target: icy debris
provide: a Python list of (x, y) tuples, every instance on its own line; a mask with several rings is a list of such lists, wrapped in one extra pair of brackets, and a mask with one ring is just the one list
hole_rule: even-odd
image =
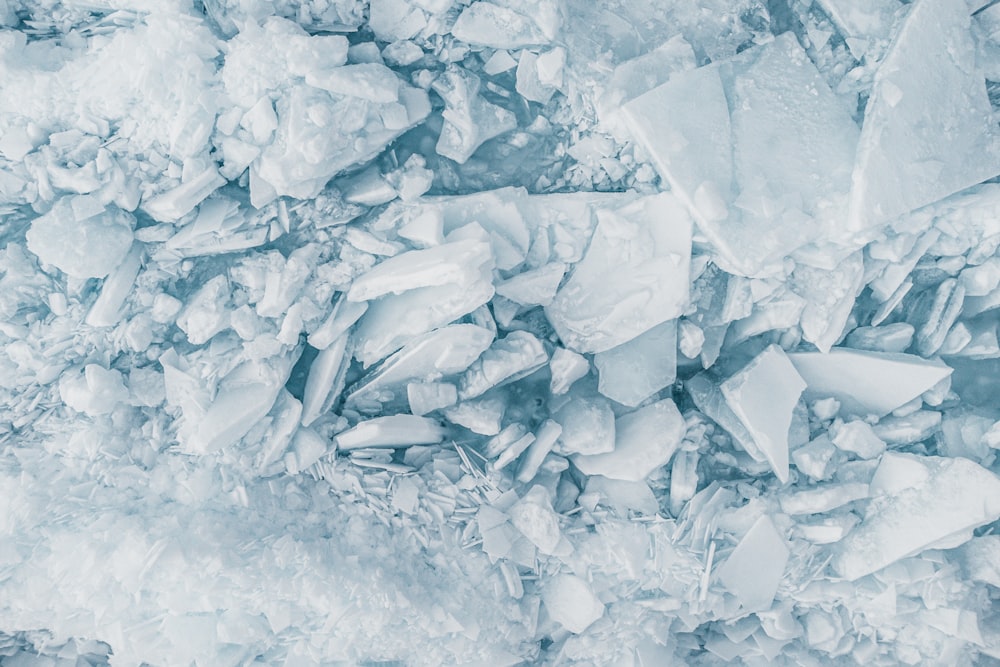
[(337, 434), (335, 439), (338, 449), (342, 451), (374, 447), (384, 447), (393, 448), (419, 445), (436, 444), (442, 442), (447, 432), (436, 419), (411, 415), (393, 415), (363, 421), (347, 430)]
[(343, 298), (339, 298), (329, 316), (315, 329), (308, 335), (308, 341), (311, 346), (321, 350), (326, 348), (339, 339), (353, 326), (368, 309), (368, 302), (350, 302)]
[[(515, 115), (510, 111), (487, 101), (479, 94), (481, 83), (477, 75), (457, 67), (451, 67), (435, 81), (433, 88), (445, 101), (447, 107), (443, 113), (444, 123), (436, 148), (438, 154), (463, 164), (487, 141), (516, 128), (517, 122)], [(480, 2), (471, 6), (475, 7), (489, 3)]]
[(559, 517), (553, 510), (549, 495), (544, 487), (535, 485), (508, 510), (509, 519), (512, 525), (516, 528), (545, 555), (566, 555), (570, 548), (568, 542), (562, 535), (559, 524)]
[(854, 420), (846, 423), (835, 424), (831, 427), (830, 432), (833, 444), (840, 450), (853, 453), (863, 459), (873, 459), (882, 454), (886, 448), (886, 443), (879, 437), (868, 423), (858, 420)]
[(453, 384), (436, 382), (422, 383), (410, 382), (406, 387), (406, 394), (410, 412), (415, 415), (422, 416), (430, 412), (454, 405), (458, 399), (457, 387)]
[(66, 371), (59, 379), (59, 396), (65, 404), (74, 410), (93, 416), (108, 414), (128, 398), (128, 391), (124, 385), (121, 373), (114, 369), (107, 369), (96, 364), (89, 364), (81, 369), (77, 368)]
[(598, 208), (596, 228), (584, 258), (574, 266), (571, 273), (545, 312), (566, 347), (579, 352), (603, 352), (632, 339), (657, 325), (680, 316), (688, 304), (691, 243), (691, 219), (678, 200), (670, 194), (662, 193), (640, 199), (617, 208)]
[(834, 396), (841, 404), (843, 413), (860, 416), (874, 415), (880, 418), (917, 397), (951, 374), (952, 369), (940, 361), (922, 359), (915, 355), (874, 352), (836, 348), (827, 354), (807, 352), (790, 353), (788, 357), (807, 385), (805, 396), (807, 400)]
[(324, 413), (328, 411), (339, 397), (344, 387), (350, 356), (347, 351), (349, 338), (345, 334), (329, 346), (319, 352), (311, 364), (303, 393), (301, 418), (303, 426), (309, 426)]
[(132, 246), (134, 219), (130, 214), (112, 205), (106, 206), (93, 196), (84, 196), (60, 198), (48, 212), (34, 219), (26, 235), (28, 248), (44, 263), (50, 264), (73, 278), (105, 277), (115, 269), (125, 258)]
[(583, 473), (590, 475), (602, 475), (609, 478), (630, 481), (641, 481), (658, 468), (668, 463), (680, 444), (686, 430), (686, 424), (672, 400), (664, 399), (617, 418), (615, 422), (615, 446), (612, 452), (597, 454), (575, 454), (571, 460)]
[(578, 576), (561, 572), (549, 578), (542, 590), (542, 600), (550, 617), (569, 631), (575, 633), (582, 633), (605, 614), (605, 606), (595, 594), (590, 585)]
[(372, 300), (390, 294), (400, 294), (415, 288), (468, 283), (474, 281), (484, 266), (491, 262), (491, 252), (489, 243), (473, 239), (448, 243), (427, 249), (409, 251), (384, 260), (354, 281), (347, 293), (347, 300), (356, 302)]
[(503, 338), (493, 343), (465, 372), (459, 380), (459, 398), (464, 401), (480, 396), (491, 389), (517, 380), (529, 375), (545, 365), (548, 360), (548, 356), (541, 342), (531, 333), (524, 331), (513, 331)]
[(600, 393), (617, 402), (630, 407), (636, 407), (644, 400), (673, 383), (676, 377), (677, 356), (677, 320), (670, 320), (652, 328), (633, 339), (610, 349), (594, 355), (594, 364), (598, 371)]
[(790, 32), (767, 44), (748, 49), (731, 59), (673, 75), (669, 81), (627, 103), (623, 110), (629, 130), (676, 193), (690, 208), (702, 233), (710, 240), (726, 270), (751, 277), (806, 244), (831, 237), (847, 204), (850, 178), (859, 131), (846, 105), (835, 95)]
[(871, 94), (868, 101), (853, 176), (849, 223), (855, 230), (878, 225), (1000, 174), (1000, 138), (986, 91), (985, 79), (977, 65), (968, 10), (962, 3), (945, 0), (921, 0), (913, 4), (876, 74)]
[(465, 7), (452, 28), (452, 34), (458, 39), (470, 44), (501, 49), (515, 49), (546, 44), (555, 38), (560, 25), (558, 4), (551, 0), (543, 0), (539, 2), (526, 2), (522, 0), (498, 0), (494, 2), (483, 0)]
[(467, 401), (461, 401), (455, 405), (444, 409), (443, 414), (448, 421), (464, 427), (477, 434), (488, 436), (497, 435), (501, 430), (501, 425), (507, 406), (507, 397), (491, 392), (479, 398)]
[(569, 396), (567, 402), (552, 413), (552, 418), (562, 426), (562, 432), (555, 447), (556, 452), (564, 455), (577, 454), (590, 455), (607, 453), (615, 450), (615, 416), (608, 401), (601, 397), (574, 393)]
[(1000, 519), (1000, 480), (992, 472), (967, 459), (920, 456), (893, 452), (884, 455), (871, 483), (872, 501), (861, 524), (837, 545), (832, 563), (834, 570), (841, 576), (852, 581), (877, 571), (899, 560), (919, 553), (929, 548), (953, 548), (969, 540), (975, 527)]
[(807, 385), (782, 349), (772, 344), (740, 371), (725, 381), (720, 388), (729, 406), (746, 428), (758, 450), (771, 466), (775, 474), (782, 483), (788, 480), (789, 429), (792, 421), (792, 413)]
[(557, 422), (550, 419), (544, 422), (535, 433), (535, 437), (526, 450), (514, 478), (520, 483), (527, 483), (534, 479), (545, 460), (562, 434), (562, 426)]
[(912, 343), (915, 332), (913, 325), (905, 322), (901, 322), (879, 326), (857, 327), (845, 339), (844, 343), (846, 347), (877, 352), (901, 353), (908, 349)]
[(791, 552), (785, 539), (769, 516), (765, 515), (760, 517), (746, 533), (726, 560), (714, 573), (729, 592), (735, 595), (746, 612), (764, 611), (770, 608), (782, 579)]
[(573, 351), (560, 347), (556, 347), (550, 359), (549, 366), (551, 373), (550, 391), (555, 395), (565, 394), (575, 382), (588, 374), (589, 370), (589, 363), (585, 357)]

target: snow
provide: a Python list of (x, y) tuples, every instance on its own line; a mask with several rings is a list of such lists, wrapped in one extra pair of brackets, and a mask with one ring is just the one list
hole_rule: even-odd
[(426, 665), (979, 664), (1000, 658), (995, 534), (1000, 523), (1000, 338), (1000, 195), (994, 83), (1000, 76), (1000, 8), (987, 2), (681, 0), (563, 3), (552, 0), (254, 0), (57, 2), (0, 2), (0, 664), (22, 665)]

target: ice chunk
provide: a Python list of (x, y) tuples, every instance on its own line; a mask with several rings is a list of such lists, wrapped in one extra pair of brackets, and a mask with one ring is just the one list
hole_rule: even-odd
[(629, 481), (642, 481), (653, 471), (669, 462), (686, 432), (686, 424), (672, 400), (664, 399), (617, 418), (615, 422), (615, 448), (612, 452), (590, 455), (573, 455), (572, 462), (584, 473), (589, 475), (598, 474), (614, 479)]
[(461, 377), (459, 383), (459, 398), (464, 401), (477, 397), (491, 389), (517, 380), (531, 374), (543, 366), (548, 360), (548, 356), (541, 342), (531, 333), (524, 331), (513, 331), (504, 338), (497, 341), (476, 360)]
[(843, 413), (861, 416), (870, 415), (883, 416), (914, 399), (951, 374), (951, 369), (941, 361), (924, 359), (914, 355), (872, 352), (837, 347), (827, 354), (810, 352), (792, 353), (787, 355), (807, 385), (805, 397), (809, 400), (834, 396), (841, 404)]
[[(494, 3), (483, 0), (466, 7), (455, 22), (452, 31), (454, 37), (467, 43), (499, 49), (514, 49), (545, 44), (551, 39), (553, 35), (546, 35), (541, 27), (532, 17), (519, 12), (503, 3)], [(550, 3), (543, 1), (542, 6)]]
[(493, 339), (493, 332), (473, 324), (456, 324), (441, 328), (418, 337), (388, 358), (374, 371), (352, 388), (347, 399), (348, 405), (371, 401), (380, 401), (385, 392), (397, 392), (411, 380), (433, 381), (465, 371), (489, 346)]
[(781, 261), (795, 249), (834, 233), (847, 201), (858, 131), (846, 105), (834, 94), (790, 32), (767, 44), (748, 49), (731, 59), (673, 75), (668, 82), (629, 102), (622, 111), (632, 134), (651, 157), (659, 173), (670, 182), (671, 188), (691, 209), (702, 232), (711, 241), (728, 271), (752, 276), (771, 263)]
[(466, 283), (417, 288), (398, 295), (386, 296), (370, 303), (369, 309), (361, 318), (355, 332), (357, 345), (354, 356), (368, 366), (397, 350), (416, 337), (443, 326), (468, 313), (490, 300), (494, 293), (490, 263), (481, 267), (481, 273), (471, 281)]
[(553, 394), (558, 395), (566, 393), (575, 382), (588, 374), (589, 370), (589, 363), (585, 357), (573, 351), (560, 347), (556, 347), (549, 362), (551, 374), (550, 390)]
[(34, 219), (26, 235), (28, 249), (46, 263), (75, 278), (103, 278), (113, 271), (126, 257), (132, 245), (134, 217), (113, 205), (105, 206), (92, 196), (85, 195), (58, 199), (49, 212)]
[(407, 400), (412, 414), (420, 416), (436, 410), (454, 405), (458, 399), (457, 388), (454, 384), (433, 382), (431, 383), (409, 383), (406, 388)]
[(205, 171), (193, 177), (172, 189), (143, 202), (141, 208), (151, 217), (156, 220), (166, 222), (176, 221), (191, 211), (217, 189), (226, 184), (226, 179), (214, 168)]
[(757, 356), (744, 368), (721, 384), (721, 390), (732, 410), (739, 418), (753, 438), (755, 443), (782, 483), (788, 480), (789, 451), (788, 437), (793, 412), (806, 385), (803, 379), (780, 347), (772, 345)]
[(544, 422), (535, 433), (535, 439), (530, 444), (525, 452), (515, 477), (519, 483), (528, 483), (534, 478), (545, 458), (552, 450), (562, 431), (562, 426), (556, 421), (549, 419)]
[(846, 483), (825, 485), (788, 494), (779, 498), (779, 504), (783, 512), (792, 515), (799, 515), (825, 513), (854, 501), (869, 498), (869, 488), (867, 484), (859, 483)]
[(669, 320), (652, 328), (633, 339), (608, 350), (594, 354), (594, 362), (599, 374), (599, 390), (601, 394), (626, 406), (634, 407), (650, 396), (671, 384), (676, 379), (677, 351), (677, 320)]
[(303, 394), (302, 425), (308, 427), (322, 414), (330, 409), (342, 392), (350, 357), (347, 351), (349, 337), (343, 334), (337, 341), (319, 352), (310, 367)]
[(618, 209), (602, 208), (597, 210), (598, 223), (584, 258), (578, 263), (545, 312), (566, 347), (581, 352), (603, 352), (634, 338), (655, 326), (681, 315), (688, 302), (690, 277), (691, 229), (690, 217), (676, 198), (666, 192), (625, 204)]
[(292, 438), (290, 450), (285, 460), (287, 472), (294, 475), (304, 470), (330, 452), (332, 448), (332, 443), (309, 428), (299, 428)]
[(565, 273), (566, 267), (563, 263), (553, 262), (539, 268), (520, 273), (496, 285), (496, 293), (521, 305), (530, 306), (537, 305), (548, 306), (554, 297)]
[(796, 449), (792, 453), (792, 459), (799, 471), (807, 475), (814, 480), (824, 480), (829, 478), (831, 474), (832, 462), (837, 454), (837, 449), (833, 444), (827, 434), (822, 434), (805, 445)]
[(605, 608), (590, 586), (582, 578), (571, 574), (561, 573), (551, 577), (544, 586), (541, 594), (543, 602), (550, 617), (572, 633), (582, 633), (596, 621), (604, 615)]
[(719, 581), (736, 596), (745, 611), (764, 611), (770, 608), (782, 579), (790, 554), (787, 542), (770, 517), (765, 515), (760, 517), (746, 533), (726, 560), (716, 571)]
[[(465, 163), (484, 142), (517, 128), (517, 120), (513, 113), (484, 99), (479, 93), (481, 83), (477, 75), (452, 65), (434, 84), (434, 89), (445, 100), (444, 123), (436, 148), (437, 153), (461, 164)], [(485, 4), (481, 2), (469, 8)]]
[(565, 544), (560, 530), (558, 516), (553, 510), (548, 492), (541, 486), (533, 486), (523, 497), (519, 499), (509, 511), (510, 522), (516, 528), (544, 554), (552, 555), (560, 550), (560, 543)]
[(204, 283), (191, 298), (177, 317), (177, 326), (186, 334), (189, 341), (195, 345), (202, 345), (230, 325), (230, 312), (227, 304), (230, 294), (230, 285), (225, 275), (217, 275)]
[(345, 334), (360, 318), (368, 310), (368, 304), (364, 302), (349, 302), (344, 298), (340, 298), (335, 305), (330, 315), (308, 336), (308, 341), (311, 346), (321, 350), (326, 348)]
[(832, 441), (839, 449), (856, 454), (863, 459), (872, 459), (883, 453), (886, 448), (886, 443), (879, 438), (868, 423), (858, 420), (832, 426), (830, 430)]
[(128, 398), (128, 392), (123, 382), (121, 373), (114, 369), (107, 369), (95, 364), (88, 364), (82, 369), (72, 369), (65, 372), (59, 379), (59, 396), (65, 404), (74, 410), (93, 416), (108, 414), (117, 406)]
[(849, 218), (849, 225), (858, 230), (878, 225), (1000, 174), (1000, 139), (987, 93), (984, 76), (977, 66), (968, 10), (964, 3), (947, 0), (921, 0), (913, 4), (878, 70), (867, 106), (853, 176)]
[[(841, 30), (846, 37), (868, 40), (878, 40), (887, 39), (901, 5), (898, 0), (873, 0), (860, 4), (846, 0), (820, 0), (819, 4)], [(855, 55), (860, 60), (861, 54)]]
[(462, 240), (426, 249), (409, 251), (387, 259), (356, 279), (347, 293), (348, 301), (368, 301), (390, 294), (400, 294), (416, 288), (454, 284), (466, 284), (474, 281), (483, 270), (484, 266), (492, 263), (491, 244), (478, 240)]
[(902, 353), (911, 346), (915, 332), (913, 325), (905, 322), (901, 322), (880, 326), (860, 327), (852, 331), (845, 339), (845, 345), (851, 348), (879, 352)]
[(715, 380), (707, 373), (700, 373), (686, 382), (685, 387), (698, 409), (728, 432), (736, 443), (756, 460), (764, 460), (763, 454), (756, 444), (752, 435), (742, 421), (735, 413), (726, 400)]
[(899, 560), (940, 544), (944, 548), (955, 547), (971, 538), (973, 529), (1000, 518), (1000, 479), (990, 471), (964, 458), (921, 457), (916, 455), (892, 452), (884, 455), (871, 485), (872, 494), (883, 494), (872, 501), (861, 524), (837, 545), (832, 562), (834, 570), (843, 578), (853, 581), (879, 570)]
[(335, 439), (339, 450), (344, 451), (363, 448), (378, 447), (396, 448), (440, 443), (445, 437), (447, 432), (436, 419), (411, 415), (392, 415), (364, 421), (349, 429), (338, 434)]
[(473, 432), (481, 435), (494, 436), (501, 432), (501, 425), (507, 406), (505, 397), (491, 393), (485, 396), (468, 401), (464, 401), (443, 410), (445, 416), (450, 422), (463, 426)]
[(552, 414), (552, 418), (562, 426), (562, 432), (555, 449), (557, 453), (565, 455), (576, 454), (590, 455), (607, 453), (615, 450), (615, 416), (608, 401), (599, 396), (578, 394), (570, 396), (568, 401)]
[(141, 244), (136, 243), (120, 264), (105, 279), (101, 289), (101, 293), (88, 312), (86, 319), (88, 325), (96, 327), (112, 326), (119, 321), (121, 309), (132, 290), (141, 267), (143, 253)]

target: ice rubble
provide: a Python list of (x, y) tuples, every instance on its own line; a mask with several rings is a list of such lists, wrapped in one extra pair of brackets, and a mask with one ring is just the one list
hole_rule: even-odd
[(0, 3), (0, 660), (5, 664), (714, 664), (717, 660), (798, 664), (970, 664), (1000, 658), (995, 527), (1000, 517), (998, 370), (1000, 195), (996, 141), (997, 11), (984, 2), (735, 2), (587, 3), (437, 0), (209, 1), (203, 13), (181, 2)]

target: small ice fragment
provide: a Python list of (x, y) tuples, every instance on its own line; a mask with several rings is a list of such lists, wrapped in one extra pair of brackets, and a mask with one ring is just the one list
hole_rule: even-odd
[(680, 512), (686, 502), (692, 499), (697, 491), (698, 481), (697, 464), (699, 456), (698, 451), (681, 451), (675, 456), (671, 468), (669, 495), (671, 512), (676, 515)]
[(689, 320), (685, 319), (680, 319), (678, 326), (678, 347), (681, 353), (689, 359), (696, 359), (701, 352), (705, 343), (706, 337), (703, 329)]
[(457, 387), (453, 384), (433, 382), (429, 383), (410, 382), (406, 388), (407, 398), (411, 414), (422, 416), (430, 412), (453, 405), (458, 401)]
[(28, 249), (46, 263), (75, 278), (103, 278), (123, 262), (132, 245), (134, 217), (112, 205), (106, 207), (91, 196), (78, 196), (59, 199), (49, 212), (34, 219), (26, 235)]
[(310, 428), (299, 428), (293, 436), (289, 453), (285, 460), (287, 472), (294, 475), (306, 469), (331, 451), (333, 447), (332, 443), (322, 437)]
[(886, 325), (862, 327), (853, 330), (845, 339), (844, 346), (851, 348), (879, 352), (902, 353), (911, 346), (915, 332), (913, 325), (905, 322), (900, 322)]
[(419, 503), (420, 490), (416, 483), (409, 476), (397, 477), (393, 487), (391, 503), (394, 508), (406, 514), (412, 514), (417, 510)]
[(301, 419), (303, 426), (308, 427), (332, 406), (341, 393), (350, 359), (347, 349), (349, 336), (343, 334), (337, 341), (319, 352), (312, 363), (307, 377), (302, 400), (303, 406)]
[(838, 449), (856, 454), (863, 459), (872, 459), (882, 454), (886, 448), (886, 443), (879, 438), (868, 423), (858, 420), (854, 420), (843, 424), (834, 424), (830, 430), (833, 443)]
[(308, 343), (313, 347), (321, 350), (326, 348), (345, 334), (360, 318), (368, 309), (369, 305), (365, 302), (351, 302), (341, 297), (337, 302), (329, 316), (308, 336)]
[(560, 530), (558, 516), (553, 510), (549, 495), (544, 487), (535, 485), (512, 506), (508, 512), (511, 524), (516, 528), (545, 555), (553, 555), (558, 551), (563, 538)]
[(539, 268), (520, 273), (496, 285), (496, 293), (521, 305), (530, 306), (537, 305), (548, 306), (554, 298), (567, 267), (560, 262), (553, 262)]
[(548, 356), (541, 342), (531, 333), (524, 331), (513, 331), (504, 338), (497, 341), (476, 360), (461, 377), (459, 383), (459, 398), (464, 401), (480, 396), (490, 389), (512, 382), (531, 374), (543, 366), (548, 360)]
[(161, 222), (172, 222), (178, 220), (191, 211), (214, 191), (226, 184), (226, 179), (214, 168), (208, 170), (168, 191), (158, 195), (148, 201), (144, 201), (141, 207), (150, 217)]
[(617, 402), (633, 408), (644, 400), (673, 383), (676, 377), (677, 356), (677, 320), (669, 320), (652, 328), (629, 341), (594, 355), (594, 362), (599, 374), (599, 392)]
[(571, 395), (566, 403), (553, 413), (552, 418), (562, 426), (562, 432), (555, 449), (557, 453), (565, 455), (578, 454), (590, 455), (607, 453), (615, 450), (615, 416), (608, 401), (600, 396), (578, 395)]
[(586, 495), (596, 494), (600, 496), (600, 503), (612, 508), (621, 518), (629, 517), (629, 510), (648, 516), (654, 516), (660, 511), (659, 502), (647, 483), (618, 480), (612, 479), (598, 475), (588, 477), (585, 491)]
[(916, 554), (938, 543), (948, 543), (951, 548), (969, 539), (974, 528), (1000, 519), (1000, 478), (981, 466), (964, 458), (944, 458), (891, 452), (884, 455), (871, 483), (872, 494), (884, 494), (872, 501), (861, 524), (838, 544), (832, 563), (834, 569), (840, 576), (852, 581), (879, 570), (899, 560)]
[[(452, 65), (434, 84), (434, 90), (445, 100), (444, 123), (436, 148), (438, 154), (463, 164), (487, 141), (516, 128), (517, 120), (513, 113), (484, 99), (479, 93), (481, 82), (476, 75)], [(475, 3), (470, 9), (486, 3)]]
[(499, 49), (516, 49), (544, 44), (549, 40), (535, 21), (511, 8), (483, 0), (472, 4), (464, 9), (452, 27), (452, 33), (455, 38), (471, 44)]
[(634, 200), (617, 208), (598, 208), (597, 225), (583, 260), (577, 263), (545, 313), (566, 347), (584, 353), (605, 351), (632, 339), (657, 325), (680, 316), (689, 300), (691, 237), (690, 217), (676, 198), (667, 192)]
[(795, 532), (804, 539), (814, 544), (832, 544), (840, 541), (859, 523), (859, 519), (855, 513), (847, 513), (827, 516), (812, 520), (807, 523), (800, 523), (795, 526)]
[(739, 542), (728, 558), (716, 571), (719, 581), (737, 597), (745, 611), (763, 611), (770, 608), (782, 578), (790, 553), (786, 540), (780, 533), (769, 516), (765, 515), (759, 518)]
[(100, 327), (112, 326), (118, 323), (121, 316), (121, 309), (132, 290), (141, 267), (142, 253), (142, 244), (135, 243), (132, 249), (119, 265), (106, 277), (101, 288), (101, 293), (88, 312), (86, 322), (89, 326)]
[(919, 396), (952, 373), (952, 369), (941, 361), (924, 359), (915, 355), (873, 352), (836, 347), (827, 354), (812, 352), (789, 353), (789, 358), (807, 385), (805, 396), (807, 400), (829, 397), (833, 397), (840, 401), (843, 413), (861, 416), (872, 414), (881, 417)]
[(819, 4), (846, 36), (866, 40), (888, 40), (895, 16), (901, 6), (899, 0), (872, 0), (860, 4), (843, 0), (820, 0)]
[(793, 451), (791, 457), (797, 469), (816, 481), (828, 479), (832, 473), (831, 464), (838, 451), (826, 434), (822, 434), (805, 445)]
[(449, 243), (422, 250), (412, 250), (387, 259), (356, 279), (347, 293), (347, 301), (368, 301), (390, 294), (400, 294), (416, 288), (452, 284), (466, 284), (474, 281), (484, 266), (493, 263), (490, 245), (482, 241), (467, 240)]
[(230, 312), (227, 304), (230, 294), (230, 285), (225, 275), (217, 275), (204, 283), (190, 299), (177, 318), (177, 326), (186, 334), (189, 341), (195, 345), (204, 344), (214, 336), (228, 327), (230, 323)]
[(542, 600), (550, 617), (569, 631), (578, 634), (584, 632), (587, 628), (604, 615), (604, 606), (587, 583), (576, 575), (562, 573), (553, 576), (545, 583), (541, 593)]
[(686, 424), (672, 400), (664, 399), (617, 418), (615, 422), (615, 448), (611, 452), (592, 455), (573, 455), (572, 462), (585, 474), (591, 475), (598, 474), (611, 478), (629, 481), (642, 481), (653, 471), (669, 462), (686, 432)]
[(970, 27), (969, 11), (964, 3), (947, 0), (921, 0), (913, 4), (877, 71), (865, 114), (854, 170), (848, 225), (858, 230), (876, 226), (1000, 174), (1000, 134), (997, 130)]
[(800, 515), (825, 513), (857, 500), (869, 498), (869, 488), (867, 484), (859, 483), (847, 483), (845, 484), (830, 484), (791, 493), (779, 497), (779, 504), (783, 512), (790, 515)]
[(477, 434), (488, 436), (497, 435), (501, 430), (501, 423), (506, 410), (506, 402), (502, 397), (491, 394), (468, 401), (464, 401), (443, 410), (444, 415), (450, 422), (464, 427)]
[(443, 226), (444, 222), (439, 210), (428, 207), (410, 218), (399, 227), (397, 231), (399, 236), (413, 242), (419, 246), (428, 247), (444, 244)]
[(938, 429), (942, 420), (942, 412), (930, 410), (918, 410), (902, 416), (893, 415), (882, 419), (873, 429), (874, 433), (889, 445), (907, 445), (923, 441), (932, 436)]
[(556, 421), (549, 419), (544, 422), (535, 433), (535, 440), (531, 443), (526, 451), (516, 474), (517, 481), (521, 483), (528, 483), (534, 478), (546, 456), (551, 452), (562, 431), (561, 425)]
[(589, 363), (585, 357), (576, 352), (562, 347), (556, 347), (549, 362), (549, 367), (551, 372), (550, 391), (555, 395), (565, 394), (575, 382), (589, 373)]
[(534, 434), (529, 433), (516, 440), (500, 453), (494, 464), (495, 470), (501, 470), (518, 458), (522, 454), (526, 451), (535, 440)]
[(727, 402), (718, 385), (708, 373), (700, 373), (686, 382), (685, 387), (698, 409), (728, 432), (736, 444), (756, 460), (763, 461), (764, 456), (748, 429)]
[(781, 348), (773, 344), (757, 356), (744, 368), (721, 385), (721, 390), (733, 412), (738, 416), (753, 438), (756, 444), (782, 483), (788, 481), (788, 436), (793, 411), (806, 384)]
[(521, 52), (516, 73), (516, 90), (526, 100), (543, 104), (547, 104), (555, 92), (555, 88), (551, 85), (543, 84), (540, 79), (537, 62), (540, 58), (530, 51), (525, 50)]
[(392, 70), (380, 64), (370, 63), (360, 63), (322, 70), (306, 71), (305, 80), (308, 85), (334, 93), (363, 99), (371, 102), (385, 104), (394, 102), (398, 99), (401, 82)]
[(349, 429), (338, 434), (335, 438), (338, 448), (343, 451), (373, 447), (386, 447), (391, 448), (440, 443), (445, 437), (447, 432), (437, 420), (413, 415), (392, 415), (364, 421)]
[(61, 376), (59, 382), (59, 395), (63, 402), (73, 410), (92, 416), (104, 415), (113, 411), (116, 406), (128, 399), (128, 391), (124, 385), (121, 373), (114, 369), (106, 369), (96, 364), (89, 364), (82, 369), (70, 369)]

